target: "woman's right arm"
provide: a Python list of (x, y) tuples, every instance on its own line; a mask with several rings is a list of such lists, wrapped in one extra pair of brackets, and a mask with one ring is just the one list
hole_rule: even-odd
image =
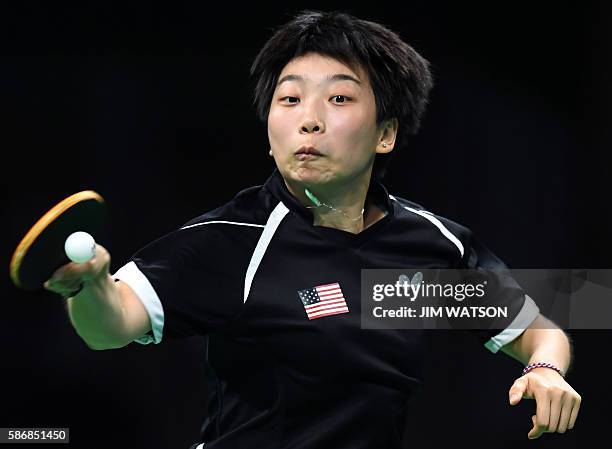
[(77, 333), (90, 348), (96, 350), (111, 349), (124, 347), (135, 339), (144, 335), (151, 330), (150, 319), (141, 301), (129, 285), (121, 281), (115, 282), (109, 273), (110, 255), (101, 245), (97, 245), (95, 257), (91, 261), (81, 264), (69, 263), (57, 270), (44, 287), (49, 290), (65, 296), (82, 283), (84, 288), (75, 296), (67, 298), (67, 309), (70, 320)]

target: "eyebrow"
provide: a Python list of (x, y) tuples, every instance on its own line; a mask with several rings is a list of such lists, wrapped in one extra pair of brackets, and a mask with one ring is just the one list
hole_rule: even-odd
[[(361, 85), (362, 83), (359, 79), (347, 74), (336, 74), (332, 75), (328, 75), (324, 78), (327, 82), (344, 81), (351, 81), (357, 84), (357, 85)], [(284, 82), (291, 81), (304, 81), (304, 77), (300, 75), (290, 74), (283, 77), (277, 82), (277, 86)]]

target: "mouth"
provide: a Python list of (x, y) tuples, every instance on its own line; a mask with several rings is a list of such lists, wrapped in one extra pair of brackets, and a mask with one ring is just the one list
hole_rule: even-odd
[(295, 156), (300, 160), (313, 159), (324, 155), (315, 148), (316, 147), (311, 146), (303, 145), (305, 146), (301, 146), (295, 153)]

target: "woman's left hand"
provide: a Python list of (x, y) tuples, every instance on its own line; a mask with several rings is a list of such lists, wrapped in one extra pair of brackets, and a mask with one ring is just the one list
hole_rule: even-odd
[(581, 397), (565, 380), (559, 373), (552, 369), (543, 367), (534, 369), (516, 380), (509, 391), (510, 405), (516, 405), (522, 398), (535, 399), (536, 403), (536, 415), (532, 416), (533, 426), (527, 437), (531, 439), (539, 438), (543, 432), (551, 433), (555, 432), (562, 433), (573, 428), (577, 417), (581, 402)]

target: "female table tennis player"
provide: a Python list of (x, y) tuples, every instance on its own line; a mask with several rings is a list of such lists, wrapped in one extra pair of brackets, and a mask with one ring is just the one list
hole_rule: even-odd
[[(123, 347), (131, 342), (159, 344), (165, 338), (203, 335), (207, 340), (211, 395), (209, 418), (193, 448), (400, 448), (401, 416), (421, 378), (423, 332), (415, 330), (369, 330), (360, 328), (360, 269), (365, 268), (503, 268), (503, 263), (474, 238), (469, 229), (422, 209), (418, 204), (390, 195), (380, 181), (390, 157), (418, 129), (432, 83), (427, 61), (388, 28), (341, 13), (302, 12), (276, 31), (256, 57), (251, 71), (256, 81), (255, 102), (260, 118), (267, 122), (270, 151), (277, 167), (265, 184), (242, 191), (228, 204), (198, 217), (137, 251), (112, 277), (109, 273), (110, 255), (98, 244), (96, 256), (90, 263), (64, 265), (45, 286), (64, 296), (82, 282), (85, 287), (67, 302), (72, 325), (88, 346), (97, 350)], [(581, 398), (564, 379), (571, 357), (568, 338), (559, 328), (547, 329), (535, 303), (511, 282), (501, 281), (502, 296), (512, 312), (506, 330), (476, 332), (488, 350), (504, 352), (529, 366), (509, 389), (509, 403), (516, 404), (523, 398), (536, 399), (536, 411), (528, 438), (536, 438), (546, 431), (563, 433), (574, 426)]]

